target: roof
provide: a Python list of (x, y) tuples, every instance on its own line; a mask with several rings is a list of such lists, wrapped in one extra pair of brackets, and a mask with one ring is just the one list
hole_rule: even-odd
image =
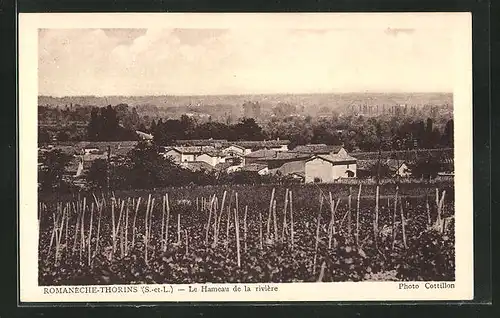
[(201, 161), (193, 161), (191, 162), (185, 162), (181, 163), (181, 167), (193, 171), (197, 171), (204, 170), (209, 171), (213, 170), (213, 167), (209, 164), (205, 162)]
[(108, 141), (98, 142), (83, 141), (79, 142), (75, 142), (53, 143), (53, 149), (59, 149), (64, 152), (68, 154), (81, 154), (83, 149), (89, 149), (94, 148), (99, 150), (104, 153), (107, 152), (108, 145), (110, 147), (112, 156), (119, 155), (125, 155), (137, 145), (139, 141)]
[(283, 174), (289, 174), (299, 172), (304, 172), (305, 170), (305, 161), (292, 161), (285, 163), (279, 168), (277, 169)]
[(239, 148), (243, 150), (247, 149), (246, 148), (242, 146), (237, 144), (232, 143), (230, 144), (226, 144), (228, 145), (224, 146), (225, 149), (231, 147), (231, 146)]
[(404, 163), (406, 166), (406, 162), (402, 160), (388, 159), (387, 159), (385, 163), (389, 166), (390, 169), (396, 170), (399, 169)]
[(312, 157), (305, 161), (308, 161), (319, 158), (326, 161), (333, 163), (333, 164), (339, 162), (349, 162), (356, 161), (356, 158), (352, 157), (348, 155), (343, 155), (333, 154), (335, 155), (329, 154), (331, 155), (316, 155)]
[(217, 164), (214, 167), (215, 170), (222, 171), (227, 169), (233, 165), (229, 162), (222, 162)]
[(220, 151), (214, 150), (207, 150), (209, 151), (204, 151), (201, 153), (202, 155), (205, 154), (212, 157), (222, 157), (223, 155)]
[(251, 158), (255, 158), (261, 160), (292, 160), (296, 159), (297, 160), (306, 159), (310, 157), (310, 155), (308, 154), (297, 153), (291, 152), (282, 152), (274, 150), (262, 149), (263, 150), (258, 150), (256, 151), (246, 155), (245, 157)]
[(252, 158), (267, 158), (276, 156), (277, 152), (277, 151), (274, 150), (262, 149), (250, 153), (246, 155), (245, 156), (245, 157)]
[(291, 151), (300, 153), (319, 154), (324, 154), (337, 153), (342, 149), (342, 145), (337, 145), (315, 144), (309, 144), (307, 145), (299, 145), (297, 146), (293, 149)]
[(176, 145), (189, 146), (206, 146), (213, 145), (218, 143), (222, 144), (227, 142), (227, 140), (223, 139), (194, 139), (190, 140), (176, 140), (175, 143)]
[(231, 143), (234, 145), (238, 145), (241, 147), (253, 149), (260, 148), (267, 148), (280, 147), (286, 145), (287, 145), (291, 142), (288, 140), (268, 140), (264, 141), (238, 141)]
[(146, 140), (152, 140), (154, 135), (150, 134), (140, 131), (137, 130), (136, 132), (139, 137)]
[(185, 154), (198, 154), (206, 152), (214, 151), (214, 147), (208, 146), (177, 146), (175, 147), (169, 147), (165, 148), (165, 152), (172, 150)]
[(241, 167), (241, 171), (259, 172), (260, 171), (268, 167), (267, 166), (267, 165), (255, 163), (247, 165)]

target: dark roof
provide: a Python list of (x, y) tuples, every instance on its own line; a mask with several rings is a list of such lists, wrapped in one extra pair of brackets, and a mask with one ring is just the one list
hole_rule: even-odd
[(216, 170), (221, 171), (225, 170), (231, 166), (233, 165), (229, 162), (222, 162), (224, 163), (219, 163), (215, 165), (214, 169)]
[(292, 152), (282, 152), (274, 150), (262, 149), (263, 150), (258, 150), (256, 151), (246, 155), (245, 157), (251, 158), (255, 158), (261, 160), (292, 160), (296, 159), (299, 160), (309, 158), (310, 156), (309, 154), (305, 154)]
[(212, 157), (220, 157), (224, 155), (219, 151), (215, 150), (207, 150), (209, 151), (204, 151), (200, 154), (206, 154)]
[(189, 146), (205, 146), (217, 144), (223, 144), (227, 143), (227, 140), (223, 139), (193, 139), (191, 140), (176, 140), (175, 143), (176, 145)]
[(292, 149), (293, 152), (303, 153), (314, 154), (324, 154), (337, 153), (342, 149), (342, 145), (336, 145), (316, 144), (310, 144), (306, 145), (299, 145)]
[(273, 157), (277, 155), (277, 151), (274, 150), (262, 149), (250, 153), (246, 155), (245, 156), (245, 157), (252, 158), (266, 158)]
[(291, 142), (288, 140), (267, 140), (265, 141), (237, 141), (232, 143), (232, 144), (251, 149), (265, 148), (280, 147), (284, 145), (287, 145)]
[(203, 170), (210, 171), (214, 169), (211, 165), (205, 162), (201, 161), (195, 161), (191, 162), (185, 162), (181, 163), (181, 167), (193, 171), (198, 171)]
[(257, 172), (262, 170), (263, 169), (267, 168), (267, 165), (263, 164), (254, 163), (252, 164), (246, 165), (242, 167), (241, 166), (241, 171), (246, 171)]
[(336, 154), (334, 155), (316, 155), (305, 161), (309, 161), (314, 159), (319, 158), (326, 161), (333, 163), (342, 162), (347, 162), (356, 161), (356, 158), (349, 156), (350, 155), (344, 156)]
[(278, 170), (283, 174), (289, 174), (299, 172), (304, 172), (305, 170), (305, 161), (291, 161), (283, 164)]
[(119, 155), (125, 155), (137, 145), (139, 141), (121, 141), (99, 142), (82, 141), (80, 142), (75, 142), (53, 143), (53, 149), (58, 149), (68, 154), (81, 154), (83, 149), (88, 149), (93, 148), (98, 149), (102, 153), (107, 153), (108, 146), (110, 146), (112, 156)]
[(232, 146), (239, 148), (243, 150), (247, 149), (246, 148), (240, 145), (233, 143), (228, 144), (224, 145), (224, 148), (228, 148)]
[(208, 146), (178, 146), (176, 147), (169, 147), (165, 149), (165, 153), (166, 152), (170, 150), (174, 150), (181, 153), (188, 154), (200, 154), (205, 152), (209, 152), (214, 150), (214, 147)]

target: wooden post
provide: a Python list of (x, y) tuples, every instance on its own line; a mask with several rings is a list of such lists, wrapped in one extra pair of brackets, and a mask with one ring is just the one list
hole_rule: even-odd
[(86, 197), (84, 197), (83, 202), (82, 212), (81, 231), (80, 251), (79, 252), (80, 261), (81, 261), (82, 255), (82, 249), (86, 248), (85, 247), (85, 232), (84, 228), (85, 222), (84, 223), (85, 218), (86, 202)]
[(92, 234), (93, 220), (94, 206), (94, 202), (92, 202), (91, 207), (91, 212), (89, 229), (88, 242), (88, 266), (92, 265), (91, 264), (91, 240)]
[(277, 223), (276, 206), (276, 200), (274, 200), (273, 205), (273, 216), (274, 234), (274, 241), (278, 240), (279, 239)]
[(291, 240), (291, 247), (293, 251), (294, 245), (294, 224), (293, 213), (293, 209), (292, 190), (289, 191), (289, 198), (290, 212), (290, 216)]
[(205, 244), (208, 244), (208, 240), (210, 225), (211, 221), (212, 211), (214, 202), (215, 194), (210, 203), (209, 210), (209, 215), (206, 227), (205, 242)]
[(165, 233), (165, 241), (164, 250), (165, 252), (168, 246), (169, 232), (169, 224), (170, 214), (169, 197), (167, 192), (165, 196), (166, 202), (166, 221), (165, 228), (166, 226)]
[(313, 265), (313, 274), (317, 273), (316, 272), (317, 252), (319, 241), (319, 235), (321, 220), (321, 213), (323, 202), (323, 198), (324, 197), (320, 196), (320, 207), (317, 218), (317, 224), (315, 242), (315, 251)]
[[(162, 251), (165, 251), (165, 243), (166, 243), (164, 239), (165, 223), (166, 205), (166, 197), (167, 196), (163, 195), (162, 211), (162, 215), (161, 232), (161, 239), (162, 243), (161, 245)], [(198, 197), (197, 200), (198, 202)]]
[(275, 188), (272, 189), (270, 204), (269, 205), (269, 211), (267, 223), (266, 234), (266, 239), (270, 240), (269, 239), (270, 232), (271, 216), (273, 207), (275, 191)]
[(356, 245), (359, 249), (359, 224), (360, 206), (360, 201), (361, 195), (362, 185), (360, 182), (359, 187), (357, 199), (357, 203), (356, 220), (356, 235), (355, 233), (356, 241)]
[(185, 246), (186, 244), (185, 248), (185, 252), (186, 256), (188, 255), (189, 251), (189, 245), (188, 234), (188, 230), (186, 229), (184, 230), (185, 234), (185, 243), (186, 241)]
[(428, 196), (426, 193), (426, 204), (427, 218), (427, 222), (428, 226), (430, 226), (432, 222), (431, 218), (429, 202)]
[(180, 232), (181, 234), (180, 223), (180, 213), (178, 213), (177, 216), (177, 241), (180, 245), (181, 240), (181, 236)]
[(137, 203), (136, 207), (135, 208), (135, 213), (133, 221), (132, 229), (133, 233), (132, 240), (132, 248), (135, 248), (135, 244), (136, 230), (136, 222), (138, 211), (140, 205), (141, 199), (141, 197), (139, 197)]
[(145, 216), (144, 225), (144, 232), (145, 230), (144, 239), (144, 256), (146, 267), (148, 264), (148, 256), (147, 258), (148, 252), (148, 216), (150, 204), (151, 195), (149, 195), (148, 199), (148, 203), (147, 203)]
[(260, 248), (261, 250), (263, 247), (263, 234), (262, 217), (262, 212), (259, 208), (259, 230)]
[(349, 187), (348, 206), (348, 234), (349, 240), (352, 240), (352, 221), (351, 212), (352, 208), (351, 204), (352, 196), (352, 187)]
[(245, 253), (247, 250), (247, 215), (248, 207), (246, 204), (245, 208), (244, 217), (244, 247)]
[(401, 218), (402, 230), (403, 242), (404, 246), (406, 249), (408, 248), (406, 240), (405, 223), (405, 219), (403, 210), (402, 197), (400, 200), (400, 206)]
[(283, 214), (283, 222), (282, 233), (281, 237), (284, 242), (286, 236), (285, 235), (287, 231), (287, 216), (288, 198), (288, 193), (289, 191), (287, 187), (285, 195), (285, 200)]
[(377, 184), (376, 189), (376, 197), (375, 214), (373, 222), (374, 232), (374, 239), (376, 248), (378, 249), (378, 227), (379, 209), (379, 187)]
[(237, 253), (237, 261), (238, 267), (241, 267), (240, 245), (239, 232), (239, 224), (238, 211), (235, 207), (234, 211), (235, 219), (236, 243)]
[(392, 249), (394, 249), (396, 236), (396, 220), (397, 210), (398, 194), (399, 186), (396, 186), (396, 190), (395, 194), (394, 203), (393, 220), (392, 225), (392, 234), (393, 238), (392, 245)]

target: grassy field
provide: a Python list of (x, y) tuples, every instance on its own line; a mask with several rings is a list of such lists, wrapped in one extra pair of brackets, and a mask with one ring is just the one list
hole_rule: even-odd
[(455, 276), (454, 239), (454, 207), (453, 188), (451, 184), (440, 185), (439, 189), (429, 186), (405, 184), (396, 189), (396, 185), (372, 186), (325, 185), (261, 186), (218, 186), (174, 188), (151, 191), (139, 190), (115, 193), (109, 196), (98, 193), (67, 197), (42, 197), (39, 209), (39, 284), (44, 285), (151, 283), (258, 282), (393, 280), (453, 280)]

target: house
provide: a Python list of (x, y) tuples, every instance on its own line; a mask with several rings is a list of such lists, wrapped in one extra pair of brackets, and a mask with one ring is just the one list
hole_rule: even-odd
[(294, 172), (288, 175), (289, 176), (294, 180), (296, 180), (302, 183), (303, 182), (305, 181), (305, 172)]
[(209, 138), (211, 139), (190, 139), (176, 140), (175, 143), (176, 146), (211, 146), (216, 148), (220, 148), (224, 146), (223, 145), (227, 144), (227, 140), (223, 139), (215, 139)]
[(266, 164), (269, 169), (273, 169), (281, 167), (284, 164), (288, 162), (304, 160), (312, 156), (308, 154), (302, 154), (298, 153), (277, 151), (275, 150), (263, 149), (261, 150), (255, 151), (245, 156), (243, 164), (244, 166), (249, 164), (256, 163)]
[(242, 167), (241, 167), (240, 171), (255, 172), (259, 174), (260, 175), (265, 175), (269, 173), (269, 169), (268, 168), (265, 164), (254, 163), (252, 164), (246, 165)]
[(343, 147), (339, 145), (314, 144), (308, 144), (306, 145), (299, 145), (297, 146), (293, 149), (291, 151), (299, 153), (311, 154), (320, 155), (327, 155), (333, 153), (338, 154), (342, 154), (346, 155), (347, 153)]
[(285, 176), (295, 174), (302, 174), (302, 176), (305, 172), (305, 162), (304, 160), (301, 160), (297, 161), (293, 161), (284, 163), (281, 167), (278, 168), (278, 172), (281, 176)]
[(97, 154), (101, 154), (102, 152), (98, 147), (91, 145), (87, 146), (86, 145), (84, 149), (83, 147), (83, 154), (86, 155)]
[(222, 152), (211, 150), (212, 151), (208, 151), (204, 152), (196, 157), (196, 161), (202, 161), (207, 163), (214, 167), (218, 164), (220, 163), (224, 163), (226, 158), (225, 157)]
[(235, 157), (241, 157), (248, 154), (252, 152), (250, 148), (246, 148), (237, 144), (230, 144), (222, 149), (222, 151), (226, 156)]
[(397, 176), (406, 178), (411, 176), (411, 171), (406, 162), (392, 159), (388, 159), (386, 162), (389, 167), (389, 168), (394, 175)]
[(341, 178), (356, 178), (356, 159), (348, 155), (331, 154), (329, 155), (315, 155), (305, 161), (305, 183), (316, 182), (332, 182)]
[(288, 151), (288, 146), (291, 142), (288, 140), (265, 140), (263, 141), (237, 141), (233, 143), (233, 144), (237, 145), (246, 149), (249, 149), (246, 151), (254, 151), (263, 149), (279, 151)]
[(197, 161), (197, 157), (206, 152), (207, 151), (211, 151), (216, 150), (210, 146), (180, 146), (178, 147), (166, 147), (162, 153), (165, 158), (169, 158), (176, 163)]
[(136, 131), (137, 136), (138, 134), (139, 139), (149, 141), (153, 140), (153, 136), (154, 135), (150, 134), (140, 131)]
[(206, 172), (210, 172), (214, 170), (214, 167), (207, 163), (202, 161), (193, 161), (189, 162), (183, 162), (179, 164), (181, 168), (189, 170), (193, 172), (202, 172), (200, 171)]

